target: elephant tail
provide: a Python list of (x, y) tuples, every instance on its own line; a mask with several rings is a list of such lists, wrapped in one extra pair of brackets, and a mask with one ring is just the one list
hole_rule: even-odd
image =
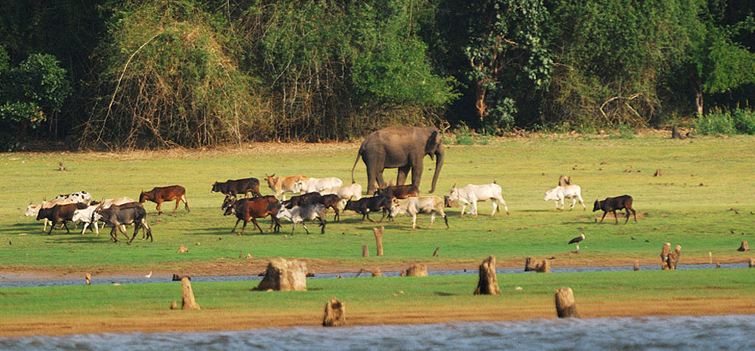
[(360, 157), (362, 154), (362, 147), (360, 146), (354, 165), (353, 164), (351, 172), (352, 180), (352, 184), (356, 183), (355, 182), (354, 175), (354, 170), (358, 162)]

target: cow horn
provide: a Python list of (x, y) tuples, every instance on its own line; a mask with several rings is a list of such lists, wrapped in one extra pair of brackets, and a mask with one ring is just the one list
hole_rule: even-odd
[(456, 188), (456, 183), (454, 183), (452, 187), (452, 188)]

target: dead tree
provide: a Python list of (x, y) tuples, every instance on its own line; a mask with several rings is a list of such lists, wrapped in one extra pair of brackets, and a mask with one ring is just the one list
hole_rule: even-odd
[(362, 247), (362, 253), (363, 257), (369, 257), (368, 248), (369, 247), (365, 244), (363, 244)]
[(564, 186), (571, 185), (571, 176), (567, 177), (563, 176), (565, 175), (560, 175), (558, 182), (558, 186)]
[(479, 278), (478, 285), (474, 293), (476, 295), (497, 295), (501, 292), (497, 282), (496, 267), (496, 259), (494, 255), (490, 255), (487, 259), (482, 262), (479, 268)]
[(573, 294), (573, 290), (568, 287), (562, 287), (556, 291), (555, 296), (555, 302), (558, 318), (580, 318), (576, 305)]
[(680, 256), (681, 250), (681, 246), (676, 244), (674, 252), (670, 252), (671, 244), (669, 243), (665, 243), (661, 254), (662, 264), (662, 270), (675, 270)]

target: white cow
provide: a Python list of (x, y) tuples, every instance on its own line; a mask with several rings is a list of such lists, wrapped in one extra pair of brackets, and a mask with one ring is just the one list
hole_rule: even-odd
[(470, 204), (472, 205), (472, 210), (469, 214), (478, 215), (477, 202), (491, 199), (493, 204), (493, 210), (490, 216), (494, 215), (499, 205), (503, 205), (503, 206), (508, 216), (509, 213), (507, 205), (502, 196), (502, 191), (501, 187), (495, 183), (480, 185), (476, 185), (470, 184), (463, 188), (456, 188), (455, 183), (450, 193), (449, 200), (452, 201), (457, 201), (462, 204), (461, 214), (463, 217), (466, 206)]
[(322, 227), (321, 233), (324, 234), (326, 221), (325, 220), (325, 205), (317, 203), (317, 204), (302, 206), (294, 206), (293, 208), (289, 209), (284, 206), (281, 207), (277, 215), (278, 218), (285, 218), (293, 223), (292, 234), (293, 236), (296, 224), (301, 223), (308, 235), (309, 231), (304, 222), (307, 220), (313, 220), (316, 218), (320, 219), (320, 224)]
[(572, 199), (572, 203), (569, 209), (573, 209), (575, 205), (577, 200), (583, 206), (583, 210), (587, 210), (583, 200), (581, 196), (581, 189), (579, 185), (566, 185), (564, 186), (558, 186), (554, 189), (548, 190), (545, 193), (544, 201), (552, 200), (556, 200), (556, 209), (563, 210), (564, 206), (564, 199)]
[(302, 194), (313, 192), (319, 192), (322, 194), (329, 194), (334, 192), (334, 190), (339, 188), (343, 186), (343, 182), (341, 179), (334, 177), (328, 177), (326, 178), (312, 178), (304, 179), (297, 181), (295, 185), (294, 192), (298, 192)]
[(85, 191), (77, 192), (63, 195), (59, 195), (52, 201), (65, 199), (69, 200), (73, 203), (85, 203), (89, 205), (92, 199), (92, 195)]
[(338, 188), (335, 192), (339, 197), (340, 199), (339, 203), (339, 207), (342, 208), (346, 205), (344, 204), (353, 197), (354, 199), (358, 200), (362, 198), (362, 186), (357, 183), (352, 183), (352, 184)]
[(394, 200), (391, 207), (391, 217), (394, 217), (399, 214), (404, 213), (412, 217), (412, 231), (416, 228), (417, 213), (430, 213), (431, 215), (430, 224), (426, 227), (429, 228), (434, 223), (436, 213), (443, 216), (447, 229), (449, 228), (448, 223), (447, 216), (443, 210), (444, 202), (440, 197), (434, 196), (428, 196), (426, 197), (409, 197), (406, 201), (399, 203), (398, 200)]

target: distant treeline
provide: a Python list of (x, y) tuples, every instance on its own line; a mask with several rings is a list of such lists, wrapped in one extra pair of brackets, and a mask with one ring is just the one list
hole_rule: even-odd
[(402, 124), (471, 128), (480, 133), (497, 135), (513, 129), (590, 131), (599, 128), (626, 128), (686, 124), (691, 126), (712, 111), (750, 110), (749, 99), (755, 97), (755, 2), (749, 0), (178, 0), (3, 0), (0, 5), (0, 148), (15, 151), (33, 142), (52, 141), (73, 148), (112, 148), (197, 147), (249, 141), (282, 140), (352, 140), (383, 126)]

